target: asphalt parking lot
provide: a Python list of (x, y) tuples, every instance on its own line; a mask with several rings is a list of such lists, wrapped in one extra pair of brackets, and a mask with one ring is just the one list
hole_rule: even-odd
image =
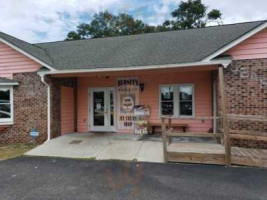
[(3, 200), (60, 200), (82, 200), (107, 199), (111, 200), (126, 199), (147, 199), (160, 200), (164, 199), (199, 200), (252, 200), (256, 199), (267, 200), (267, 170), (263, 169), (247, 168), (228, 168), (220, 166), (174, 164), (139, 163), (116, 161), (102, 161), (70, 159), (56, 158), (20, 157), (0, 162), (0, 199)]

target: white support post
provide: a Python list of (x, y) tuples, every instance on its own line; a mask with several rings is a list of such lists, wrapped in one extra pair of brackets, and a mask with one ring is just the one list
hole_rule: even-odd
[(47, 140), (45, 141), (50, 141), (51, 139), (51, 100), (50, 96), (51, 98), (50, 91), (50, 86), (49, 84), (45, 82), (44, 77), (46, 75), (39, 75), (41, 76), (41, 80), (47, 87)]

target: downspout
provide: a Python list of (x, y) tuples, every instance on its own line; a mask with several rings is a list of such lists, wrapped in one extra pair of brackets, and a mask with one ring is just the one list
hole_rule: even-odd
[(217, 118), (216, 120), (217, 114), (217, 83), (216, 74), (214, 70), (213, 72), (213, 87), (212, 85), (213, 89), (213, 118), (214, 116), (213, 123), (213, 133), (216, 133), (217, 131)]
[(50, 86), (47, 82), (46, 83), (44, 79), (45, 75), (43, 74), (41, 74), (40, 77), (41, 77), (41, 81), (43, 82), (46, 87), (47, 85), (47, 138), (46, 142), (51, 140), (51, 106), (50, 91)]

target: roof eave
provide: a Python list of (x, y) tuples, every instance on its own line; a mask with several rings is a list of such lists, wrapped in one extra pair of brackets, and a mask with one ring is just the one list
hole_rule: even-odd
[(216, 60), (207, 62), (197, 62), (187, 63), (173, 64), (159, 65), (139, 66), (126, 67), (108, 68), (102, 68), (86, 69), (66, 70), (51, 71), (43, 72), (45, 71), (39, 72), (37, 73), (42, 76), (48, 75), (59, 74), (83, 73), (104, 72), (108, 72), (125, 71), (141, 70), (158, 69), (169, 69), (174, 68), (193, 67), (209, 66), (214, 65), (220, 65), (226, 67), (230, 64), (232, 60), (230, 59), (224, 59), (220, 60)]

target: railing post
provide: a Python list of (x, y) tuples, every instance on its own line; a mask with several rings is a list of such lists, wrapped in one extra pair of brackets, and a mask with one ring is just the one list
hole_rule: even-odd
[(219, 87), (221, 98), (222, 117), (223, 121), (224, 142), (225, 151), (226, 165), (229, 166), (231, 165), (231, 150), (229, 134), (229, 129), (227, 115), (226, 98), (225, 93), (224, 80), (224, 76), (223, 67), (219, 67)]
[(163, 145), (163, 149), (164, 161), (167, 162), (167, 143), (166, 132), (166, 128), (165, 119), (163, 116), (161, 120), (162, 122), (162, 133)]
[[(172, 127), (172, 118), (170, 118), (172, 117), (168, 118), (168, 127), (167, 131), (171, 131), (170, 130)], [(172, 137), (168, 137), (168, 144), (171, 144), (172, 142)]]
[(168, 118), (168, 129), (171, 129), (172, 127), (172, 119), (170, 118)]

